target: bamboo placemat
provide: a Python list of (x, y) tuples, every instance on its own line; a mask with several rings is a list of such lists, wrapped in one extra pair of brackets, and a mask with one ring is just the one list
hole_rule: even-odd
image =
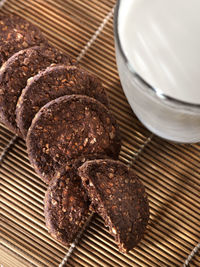
[(122, 149), (120, 155), (120, 160), (132, 166), (145, 185), (149, 196), (151, 214), (147, 232), (141, 243), (128, 254), (124, 255), (119, 253), (113, 239), (104, 226), (101, 218), (96, 215), (92, 218), (75, 248), (71, 247), (70, 250), (51, 238), (45, 227), (43, 211), (43, 199), (46, 187), (33, 170), (28, 160), (24, 141), (16, 137), (2, 125), (0, 126), (1, 184), (1, 236), (0, 263), (4, 267), (47, 266), (155, 266), (163, 267), (168, 266), (200, 266), (199, 246), (200, 228), (200, 144), (184, 145), (177, 145), (163, 140), (153, 135), (141, 125), (131, 110), (121, 88), (116, 67), (113, 34), (113, 12), (116, 0), (7, 0), (0, 11), (4, 13), (14, 12), (39, 26), (52, 44), (73, 57), (78, 59), (81, 65), (101, 78), (109, 95), (111, 103), (111, 108), (118, 121), (122, 135)]

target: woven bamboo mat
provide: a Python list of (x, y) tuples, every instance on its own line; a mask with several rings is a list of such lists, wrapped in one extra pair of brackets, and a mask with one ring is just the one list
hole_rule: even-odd
[[(183, 266), (187, 258), (191, 262), (187, 266), (200, 267), (200, 258), (197, 246), (199, 242), (200, 232), (200, 145), (178, 145), (167, 142), (153, 135), (141, 125), (131, 110), (121, 88), (116, 67), (113, 34), (113, 10), (116, 0), (7, 0), (0, 11), (4, 13), (14, 12), (39, 26), (52, 44), (73, 57), (78, 59), (83, 67), (99, 76), (103, 81), (110, 98), (112, 110), (116, 117), (120, 126), (123, 142), (120, 159), (127, 164), (131, 164), (146, 187), (150, 202), (151, 214), (147, 232), (140, 244), (128, 254), (124, 255), (119, 253), (113, 239), (104, 226), (100, 217), (94, 216), (73, 250), (63, 246), (51, 238), (45, 227), (43, 211), (43, 199), (46, 187), (33, 170), (28, 161), (25, 143), (21, 139), (16, 137), (1, 124), (0, 129), (0, 153), (2, 157), (1, 168), (1, 234), (0, 263), (5, 267), (42, 266), (90, 266), (171, 266)], [(66, 262), (62, 260), (68, 252), (68, 258)], [(195, 256), (188, 258), (190, 254)]]

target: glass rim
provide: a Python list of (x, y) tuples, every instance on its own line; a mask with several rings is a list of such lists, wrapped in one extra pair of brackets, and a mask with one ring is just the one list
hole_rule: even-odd
[(152, 86), (147, 82), (135, 71), (131, 65), (131, 64), (126, 56), (122, 47), (119, 35), (119, 33), (118, 29), (119, 29), (118, 25), (118, 21), (120, 5), (123, 0), (117, 0), (114, 13), (114, 31), (115, 39), (116, 41), (121, 54), (124, 61), (131, 74), (133, 74), (145, 87), (147, 89), (154, 95), (162, 102), (166, 104), (174, 104), (174, 107), (180, 107), (188, 109), (199, 109), (200, 111), (200, 104), (192, 103), (180, 100), (162, 93), (161, 94), (162, 90), (157, 89)]

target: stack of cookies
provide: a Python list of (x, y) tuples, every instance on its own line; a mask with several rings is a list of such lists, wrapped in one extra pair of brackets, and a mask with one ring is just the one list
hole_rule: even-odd
[(132, 170), (117, 160), (121, 145), (119, 129), (116, 121), (109, 109), (109, 102), (105, 91), (99, 79), (78, 66), (75, 60), (57, 50), (49, 44), (38, 28), (25, 20), (13, 14), (0, 15), (0, 62), (1, 66), (0, 73), (0, 120), (11, 130), (26, 141), (30, 161), (36, 172), (48, 186), (44, 203), (45, 218), (47, 227), (51, 235), (64, 244), (71, 244), (86, 221), (91, 210), (98, 213), (103, 218), (111, 233), (115, 238), (121, 252), (126, 252), (133, 248), (141, 239), (145, 231), (149, 216), (149, 209), (148, 202), (144, 187)]

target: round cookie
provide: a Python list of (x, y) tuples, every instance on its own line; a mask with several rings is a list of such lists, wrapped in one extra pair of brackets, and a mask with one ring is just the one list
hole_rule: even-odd
[[(67, 165), (57, 172), (49, 185), (45, 195), (44, 204), (44, 210), (46, 225), (49, 233), (57, 240), (65, 245), (69, 245), (72, 241), (73, 242), (79, 232), (86, 221), (90, 212), (89, 211), (89, 205), (90, 203), (86, 193), (83, 187), (82, 188), (81, 180), (77, 173), (78, 167), (82, 165), (86, 160), (86, 158), (80, 158), (72, 163)], [(95, 159), (95, 155), (87, 157), (90, 159)], [(98, 154), (96, 158), (101, 158)], [(102, 155), (103, 159), (105, 157)]]
[(121, 144), (119, 134), (119, 130), (116, 122), (114, 118), (106, 107), (98, 101), (87, 96), (75, 95), (63, 96), (54, 100), (53, 100), (40, 109), (33, 120), (31, 126), (28, 131), (26, 142), (30, 161), (38, 174), (45, 180), (45, 177), (53, 177), (56, 169), (58, 169), (70, 160), (75, 159), (81, 156), (85, 156), (89, 154), (96, 154), (103, 153), (113, 158), (117, 158), (119, 153)]
[(75, 66), (56, 65), (46, 69), (42, 72), (28, 80), (27, 85), (23, 90), (17, 104), (16, 112), (17, 124), (24, 138), (26, 137), (29, 126), (30, 127), (32, 120), (41, 107), (50, 101), (57, 98), (61, 96), (75, 94), (87, 95), (95, 98), (104, 104), (108, 106), (108, 98), (102, 85), (101, 81), (95, 76), (82, 69)]
[(0, 120), (11, 130), (20, 136), (20, 132), (17, 126), (16, 121), (16, 114), (15, 116), (16, 105), (23, 88), (25, 87), (29, 78), (37, 74), (41, 70), (45, 69), (52, 64), (55, 63), (71, 64), (72, 60), (68, 56), (64, 55), (59, 51), (51, 46), (47, 45), (43, 46), (37, 46), (22, 50), (15, 54), (7, 61), (3, 65), (0, 70)]
[(23, 49), (34, 46), (39, 45), (42, 43), (47, 43), (47, 41), (39, 29), (39, 28), (22, 18), (14, 14), (1, 14), (0, 17), (0, 67), (10, 57), (15, 53)]
[(130, 168), (121, 162), (108, 159), (109, 160), (98, 160), (86, 161), (79, 169), (79, 175), (92, 203), (91, 207), (104, 219), (105, 223), (109, 228), (110, 232), (115, 238), (121, 252), (127, 252), (137, 245), (143, 236), (149, 219), (149, 206), (147, 197), (144, 186), (140, 180), (136, 176), (134, 170)]

